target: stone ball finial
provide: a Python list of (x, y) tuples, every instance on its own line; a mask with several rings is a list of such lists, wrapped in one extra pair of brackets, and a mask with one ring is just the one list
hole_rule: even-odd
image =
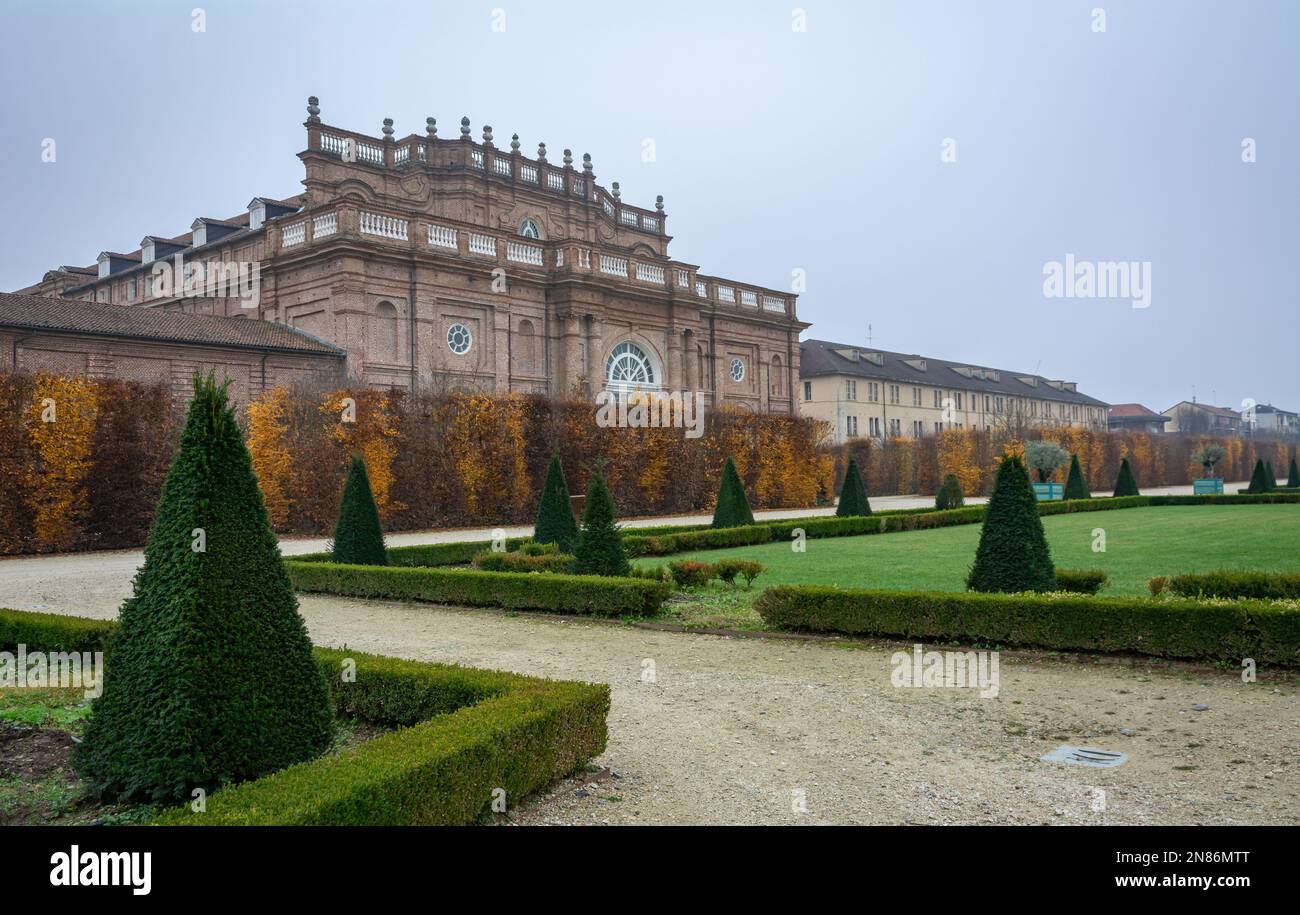
[(656, 209), (662, 213), (664, 209), (664, 199), (662, 195), (656, 195)]
[(538, 147), (538, 157), (539, 161), (544, 162), (546, 161), (546, 157), (547, 151), (545, 142), (539, 142)]
[(489, 125), (485, 125), (482, 132), (482, 137), (485, 144), (491, 145), (493, 140), (492, 127)]
[(516, 133), (512, 135), (511, 146), (512, 151), (517, 152), (520, 148), (519, 135)]
[(307, 103), (307, 111), (309, 118), (316, 119), (320, 116), (319, 99), (315, 96), (309, 96)]
[(433, 117), (426, 117), (426, 131), (427, 137), (431, 140), (435, 140), (437, 137), (437, 132), (436, 119)]
[(460, 131), (462, 138), (469, 139), (471, 134), (470, 125), (470, 120), (467, 116), (463, 116), (460, 123)]
[(567, 148), (563, 150), (563, 163), (567, 166), (571, 166), (573, 162), (573, 156), (570, 149)]
[(588, 153), (583, 153), (583, 166), (584, 170), (589, 172), (593, 169), (591, 155)]
[(616, 200), (621, 199), (621, 195), (620, 186), (619, 182), (616, 181), (612, 183), (612, 195)]
[(393, 124), (394, 123), (392, 118), (385, 118), (383, 121), (383, 126), (382, 130), (383, 134), (386, 139), (392, 138), (394, 133)]

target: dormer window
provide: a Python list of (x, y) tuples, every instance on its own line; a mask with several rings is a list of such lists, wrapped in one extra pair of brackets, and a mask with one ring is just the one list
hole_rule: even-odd
[(102, 279), (108, 277), (110, 273), (110, 260), (108, 254), (101, 254), (98, 260), (98, 277)]
[(207, 225), (201, 220), (197, 220), (191, 225), (192, 233), (192, 247), (198, 247), (207, 244)]
[(249, 226), (250, 230), (256, 230), (261, 228), (266, 218), (266, 204), (258, 199), (249, 204)]
[(152, 239), (144, 239), (141, 244), (141, 258), (143, 264), (149, 264), (155, 260), (155, 246)]
[(521, 224), (519, 230), (519, 235), (526, 238), (540, 240), (542, 236), (538, 225), (532, 218), (525, 218)]

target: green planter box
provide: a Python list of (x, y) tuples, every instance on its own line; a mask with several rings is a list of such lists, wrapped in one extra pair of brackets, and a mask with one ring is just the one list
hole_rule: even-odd
[(1193, 495), (1219, 495), (1223, 494), (1223, 480), (1216, 478), (1204, 478), (1193, 480)]
[(1064, 498), (1063, 491), (1064, 489), (1062, 484), (1050, 483), (1032, 483), (1036, 498), (1040, 501), (1062, 500)]

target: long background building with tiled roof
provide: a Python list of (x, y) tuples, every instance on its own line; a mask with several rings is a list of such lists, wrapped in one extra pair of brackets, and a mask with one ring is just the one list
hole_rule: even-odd
[(859, 437), (922, 437), (950, 429), (1021, 429), (1034, 426), (1078, 426), (1105, 430), (1108, 404), (1078, 391), (1076, 383), (1046, 378), (1040, 375), (819, 340), (801, 342), (800, 371), (800, 413), (832, 424), (835, 444)]

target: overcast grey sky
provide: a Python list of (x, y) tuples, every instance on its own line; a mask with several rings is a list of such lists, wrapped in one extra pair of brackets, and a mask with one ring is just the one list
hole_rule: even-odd
[[(455, 136), (460, 116), (492, 125), (500, 146), (518, 131), (524, 150), (591, 152), (600, 183), (620, 181), (625, 201), (646, 206), (664, 194), (673, 255), (720, 276), (788, 289), (796, 269), (807, 275), (798, 310), (817, 338), (873, 345), (1064, 378), (1108, 402), (1140, 401), (1159, 411), (1190, 395), (1236, 407), (1247, 397), (1300, 410), (1296, 205), (1300, 197), (1300, 2), (1064, 1), (645, 2), (538, 0), (367, 2), (85, 2), (1, 0), (6, 50), (0, 61), (1, 290), (29, 285), (57, 263), (90, 264), (101, 250), (134, 250), (142, 236), (184, 233), (195, 216), (233, 216), (255, 195), (285, 197), (300, 191), (305, 98), (318, 94), (325, 122), (378, 135), (382, 118), (394, 117), (399, 137), (437, 116), (442, 136)], [(1047, 298), (1043, 266), (1071, 255), (1086, 262), (1149, 262), (1150, 307), (1115, 298)], [(41, 161), (43, 139), (56, 139), (57, 161)], [(1243, 162), (1243, 139), (1255, 142), (1256, 162)], [(203, 33), (191, 28), (196, 6), (206, 13)], [(654, 141), (654, 162), (642, 160), (646, 139)], [(942, 161), (947, 139), (956, 161)]]

